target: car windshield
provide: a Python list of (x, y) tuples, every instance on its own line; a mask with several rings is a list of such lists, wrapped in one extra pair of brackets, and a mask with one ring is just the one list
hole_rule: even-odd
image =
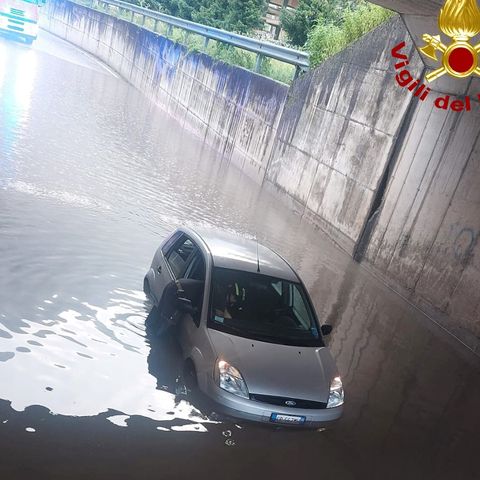
[(313, 311), (304, 288), (300, 283), (296, 283), (255, 273), (219, 268), (214, 268), (212, 280), (211, 303), (211, 313), (208, 327), (238, 336), (273, 343), (300, 346), (324, 346)]

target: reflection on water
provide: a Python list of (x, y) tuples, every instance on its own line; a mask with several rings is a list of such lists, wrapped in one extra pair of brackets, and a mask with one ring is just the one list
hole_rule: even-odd
[[(257, 471), (286, 478), (317, 470), (320, 452), (324, 478), (388, 478), (415, 478), (444, 478), (456, 471), (456, 478), (473, 478), (473, 446), (478, 444), (480, 391), (479, 370), (475, 360), (463, 355), (420, 315), (339, 252), (317, 229), (279, 202), (278, 197), (245, 178), (147, 102), (140, 94), (70, 48), (45, 35), (32, 50), (0, 39), (0, 259), (0, 406), (0, 447), (12, 437), (18, 445), (24, 441), (18, 432), (49, 438), (60, 434), (67, 445), (75, 437), (99, 471), (104, 467), (103, 450), (91, 451), (87, 432), (108, 436), (111, 428), (131, 434), (144, 448), (156, 437), (182, 435), (182, 446), (195, 450), (199, 438), (210, 452), (241, 451), (250, 460), (246, 463), (225, 453), (214, 457), (227, 469), (234, 464), (238, 475), (251, 473), (247, 465), (256, 465)], [(256, 237), (285, 256), (299, 271), (311, 293), (321, 319), (336, 326), (329, 345), (345, 380), (347, 396), (346, 416), (335, 430), (324, 432), (285, 431), (222, 419), (188, 398), (178, 389), (175, 344), (149, 335), (144, 324), (150, 309), (140, 288), (155, 249), (170, 230), (181, 224), (218, 226)], [(119, 468), (122, 472), (151, 460), (135, 443), (128, 444), (130, 463)], [(207, 459), (200, 457), (176, 465), (177, 478), (190, 474)], [(179, 443), (162, 442), (164, 455), (179, 455)], [(37, 445), (37, 450), (55, 466), (54, 451)], [(168, 460), (155, 457), (154, 469)], [(63, 56), (51, 54), (64, 48)]]
[(0, 42), (0, 99), (2, 106), (0, 110), (2, 129), (0, 137), (0, 149), (2, 153), (2, 174), (0, 178), (0, 187), (6, 182), (15, 178), (15, 151), (18, 142), (22, 140), (17, 133), (28, 128), (28, 120), (31, 97), (35, 83), (37, 59), (34, 52), (29, 49), (20, 49), (13, 57), (8, 44)]
[[(92, 305), (75, 297), (44, 300), (31, 315), (31, 319), (23, 318), (16, 322), (15, 328), (3, 330), (5, 334), (0, 339), (0, 349), (5, 356), (2, 361), (9, 363), (2, 370), (2, 377), (8, 374), (10, 381), (2, 382), (2, 397), (11, 400), (13, 409), (20, 411), (31, 405), (39, 404), (47, 406), (53, 413), (76, 416), (91, 416), (110, 409), (123, 412), (128, 415), (143, 415), (158, 421), (178, 419), (206, 420), (186, 401), (178, 402), (173, 395), (165, 391), (156, 389), (155, 381), (145, 367), (145, 360), (149, 353), (149, 347), (145, 341), (145, 305), (142, 293), (118, 290), (110, 292), (107, 304), (102, 307)], [(135, 389), (126, 388), (128, 379), (135, 379)], [(69, 302), (70, 309), (57, 308), (60, 303)], [(25, 371), (31, 373), (25, 379)]]

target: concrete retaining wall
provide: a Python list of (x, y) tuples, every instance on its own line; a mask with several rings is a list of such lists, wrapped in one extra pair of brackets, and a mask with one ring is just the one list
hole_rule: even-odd
[[(90, 52), (108, 64), (160, 106), (251, 176), (275, 186), (295, 200), (308, 216), (330, 234), (343, 248), (352, 253), (367, 225), (371, 235), (365, 245), (366, 258), (387, 281), (400, 290), (473, 349), (480, 351), (480, 167), (477, 141), (480, 128), (480, 110), (463, 114), (432, 109), (433, 101), (422, 103), (396, 85), (390, 51), (399, 41), (406, 40), (411, 58), (410, 71), (419, 78), (425, 68), (401, 19), (397, 18), (373, 32), (317, 69), (297, 80), (291, 88), (242, 69), (226, 65), (201, 54), (187, 52), (184, 47), (132, 24), (63, 0), (51, 1), (43, 20), (43, 27)], [(440, 81), (431, 96), (457, 88), (480, 89), (479, 85)]]
[(403, 291), (425, 310), (433, 314), (446, 327), (471, 347), (478, 349), (480, 334), (480, 205), (480, 109), (478, 105), (469, 113), (448, 112), (433, 108), (433, 97), (431, 103), (417, 104), (413, 120), (402, 144), (402, 148), (367, 252), (367, 258), (386, 278), (402, 287)]
[[(399, 18), (381, 27), (300, 80), (291, 88), (288, 101), (282, 113), (268, 171), (267, 178), (305, 206), (308, 214), (333, 236), (347, 251), (352, 252), (360, 234), (379, 182), (393, 149), (408, 108), (411, 98), (397, 87), (391, 65), (391, 48), (401, 42), (408, 39), (408, 35)], [(415, 56), (411, 66), (413, 74), (420, 75), (424, 66)]]

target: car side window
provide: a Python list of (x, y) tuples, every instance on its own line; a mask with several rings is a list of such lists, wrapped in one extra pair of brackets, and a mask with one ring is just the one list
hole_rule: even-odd
[(192, 316), (194, 322), (197, 327), (200, 327), (201, 314), (203, 303), (205, 284), (205, 279), (206, 273), (205, 262), (201, 252), (198, 248), (185, 273), (184, 278), (189, 280), (189, 297), (195, 309), (195, 312)]
[(192, 257), (195, 253), (196, 247), (190, 239), (186, 236), (182, 236), (176, 243), (173, 247), (171, 251), (167, 255), (167, 262), (171, 269), (173, 274), (176, 279), (182, 278), (183, 275)]
[(185, 273), (184, 277), (187, 278), (201, 281), (205, 281), (206, 270), (205, 269), (205, 264), (203, 256), (198, 249), (192, 261), (189, 265)]
[(162, 248), (162, 253), (163, 253), (165, 257), (175, 243), (176, 244), (179, 239), (182, 235), (181, 231), (177, 231), (166, 241)]

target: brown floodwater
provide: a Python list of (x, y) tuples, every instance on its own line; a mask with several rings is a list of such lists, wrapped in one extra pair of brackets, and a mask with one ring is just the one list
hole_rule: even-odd
[[(0, 479), (161, 478), (190, 478), (461, 479), (480, 478), (477, 456), (480, 439), (480, 367), (478, 359), (346, 255), (271, 188), (263, 188), (222, 159), (99, 62), (70, 45), (43, 32), (33, 48), (0, 37)], [(223, 417), (203, 402), (197, 404), (176, 384), (176, 353), (173, 343), (147, 335), (145, 323), (150, 307), (141, 291), (143, 278), (156, 248), (169, 232), (179, 225), (219, 227), (254, 236), (286, 257), (300, 273), (312, 295), (320, 319), (335, 326), (328, 343), (344, 379), (346, 391), (345, 417), (330, 431), (308, 431), (253, 424)]]

